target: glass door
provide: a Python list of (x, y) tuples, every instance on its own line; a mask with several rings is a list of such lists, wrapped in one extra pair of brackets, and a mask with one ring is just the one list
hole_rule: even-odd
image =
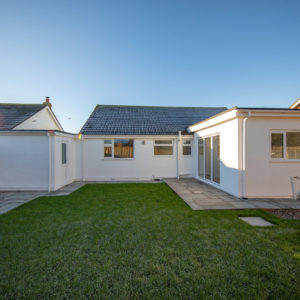
[(212, 140), (213, 148), (213, 181), (217, 183), (220, 183), (220, 139), (219, 135), (217, 136), (213, 136), (213, 142)]
[(198, 139), (198, 176), (208, 180), (213, 181), (219, 184), (220, 182), (220, 135), (216, 135), (211, 137), (201, 138)]

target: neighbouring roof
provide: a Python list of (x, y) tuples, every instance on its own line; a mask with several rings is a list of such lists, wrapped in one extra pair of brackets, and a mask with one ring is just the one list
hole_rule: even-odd
[(292, 109), (300, 109), (300, 98), (296, 100), (290, 107)]
[(182, 131), (183, 134), (188, 134), (187, 127), (195, 123), (206, 119), (228, 109), (224, 107), (170, 107), (148, 106), (130, 106), (108, 105), (97, 105), (87, 121), (81, 129), (81, 133), (85, 135), (171, 135), (178, 134), (178, 131)]
[(41, 110), (46, 106), (48, 105), (44, 104), (18, 104), (0, 103), (0, 130), (11, 130), (18, 125), (22, 123), (29, 118)]

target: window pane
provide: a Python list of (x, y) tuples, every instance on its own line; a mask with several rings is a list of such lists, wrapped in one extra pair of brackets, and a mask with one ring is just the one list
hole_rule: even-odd
[(283, 158), (283, 133), (272, 133), (272, 158)]
[(300, 159), (300, 132), (287, 132), (286, 135), (286, 154), (288, 159)]
[(191, 155), (191, 146), (183, 146), (183, 155)]
[(204, 155), (203, 144), (203, 140), (201, 137), (198, 141), (198, 174), (200, 177), (204, 177), (204, 166), (203, 159)]
[(114, 158), (133, 158), (133, 140), (131, 139), (118, 139), (114, 140)]
[(211, 138), (209, 137), (210, 138), (205, 138), (205, 178), (211, 180)]
[(112, 147), (104, 147), (104, 157), (112, 157)]
[(213, 139), (213, 181), (217, 183), (220, 183), (220, 137), (218, 136), (214, 136)]
[(173, 155), (173, 146), (154, 146), (154, 155)]
[(112, 144), (112, 140), (104, 140), (104, 144)]
[(188, 145), (192, 144), (191, 143), (191, 140), (185, 140), (183, 143), (183, 144)]
[(155, 144), (172, 144), (172, 140), (155, 140)]
[(64, 143), (62, 143), (62, 164), (66, 164), (67, 158), (66, 148), (66, 144)]

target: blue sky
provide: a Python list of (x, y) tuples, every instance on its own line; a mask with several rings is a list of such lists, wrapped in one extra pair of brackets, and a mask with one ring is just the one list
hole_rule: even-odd
[(105, 1), (0, 1), (0, 102), (41, 103), (45, 96), (50, 96), (54, 110), (66, 131), (78, 132), (96, 104), (164, 105), (177, 106), (250, 106), (287, 107), (300, 96), (300, 1), (242, 1), (141, 0)]

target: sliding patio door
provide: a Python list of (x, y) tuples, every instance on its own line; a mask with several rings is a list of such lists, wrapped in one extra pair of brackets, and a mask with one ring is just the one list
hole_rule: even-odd
[(198, 138), (198, 175), (203, 178), (207, 180), (213, 181), (220, 184), (220, 135), (215, 135), (215, 136), (203, 138)]
[(211, 180), (211, 147), (211, 138), (209, 137), (207, 138), (205, 138), (205, 177), (206, 179)]
[(218, 136), (213, 136), (212, 144), (213, 146), (213, 181), (217, 183), (220, 183), (220, 137)]

